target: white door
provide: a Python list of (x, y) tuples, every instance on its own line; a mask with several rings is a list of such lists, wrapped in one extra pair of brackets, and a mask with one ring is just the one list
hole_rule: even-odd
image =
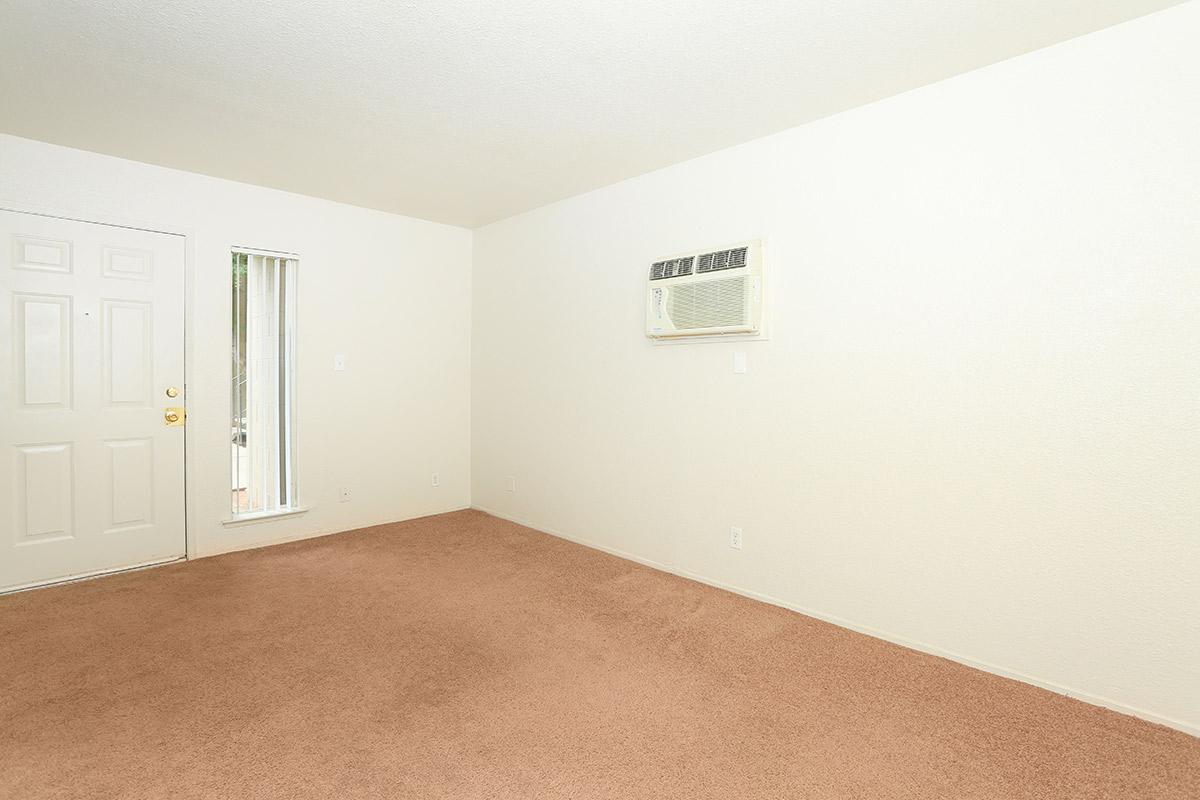
[(88, 574), (175, 559), (185, 554), (184, 469), (184, 427), (167, 425), (168, 407), (184, 407), (184, 243), (178, 236), (0, 210), (0, 488), (0, 591)]

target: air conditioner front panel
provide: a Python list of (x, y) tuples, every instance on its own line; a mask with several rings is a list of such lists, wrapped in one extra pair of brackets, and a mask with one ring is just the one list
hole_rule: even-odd
[(760, 331), (762, 299), (761, 244), (752, 242), (716, 251), (708, 251), (656, 261), (650, 267), (647, 284), (647, 315), (646, 334), (653, 338), (701, 336), (756, 333)]
[(668, 287), (666, 301), (667, 313), (675, 329), (685, 331), (713, 328), (742, 327), (747, 325), (747, 307), (749, 275), (731, 278), (681, 283)]

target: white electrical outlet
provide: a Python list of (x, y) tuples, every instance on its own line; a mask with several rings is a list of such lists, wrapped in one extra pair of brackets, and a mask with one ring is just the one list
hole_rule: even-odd
[(351, 501), (351, 489), (343, 487), (339, 491), (339, 502), (345, 503)]
[(516, 488), (515, 476), (506, 476), (505, 483), (506, 491), (511, 492), (515, 492)]
[(741, 550), (742, 548), (743, 533), (741, 528), (737, 527), (731, 527), (730, 530), (729, 546), (734, 549)]
[(440, 477), (439, 473), (434, 472), (431, 477), (431, 483), (433, 487), (440, 487)]

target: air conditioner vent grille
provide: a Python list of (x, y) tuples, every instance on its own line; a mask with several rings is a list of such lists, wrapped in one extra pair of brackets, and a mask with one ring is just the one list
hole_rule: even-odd
[(747, 276), (723, 279), (702, 281), (671, 286), (668, 296), (668, 314), (675, 327), (681, 330), (747, 325), (745, 314), (746, 304)]
[(740, 247), (731, 249), (706, 253), (699, 256), (699, 262), (696, 273), (703, 273), (721, 270), (745, 267), (747, 263), (748, 247)]
[(658, 280), (692, 275), (695, 261), (695, 257), (689, 256), (681, 258), (672, 259), (656, 262), (651, 266), (650, 280)]

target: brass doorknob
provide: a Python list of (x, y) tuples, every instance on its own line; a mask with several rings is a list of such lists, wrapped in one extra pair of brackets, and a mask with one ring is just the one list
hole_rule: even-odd
[(179, 415), (175, 412), (169, 411), (165, 413), (164, 417), (166, 421), (171, 423), (179, 421)]
[(184, 407), (169, 407), (164, 410), (164, 420), (167, 426), (182, 426), (186, 417), (186, 411)]
[(179, 393), (179, 389), (173, 386), (166, 389), (165, 393), (167, 397), (172, 398), (177, 397)]

